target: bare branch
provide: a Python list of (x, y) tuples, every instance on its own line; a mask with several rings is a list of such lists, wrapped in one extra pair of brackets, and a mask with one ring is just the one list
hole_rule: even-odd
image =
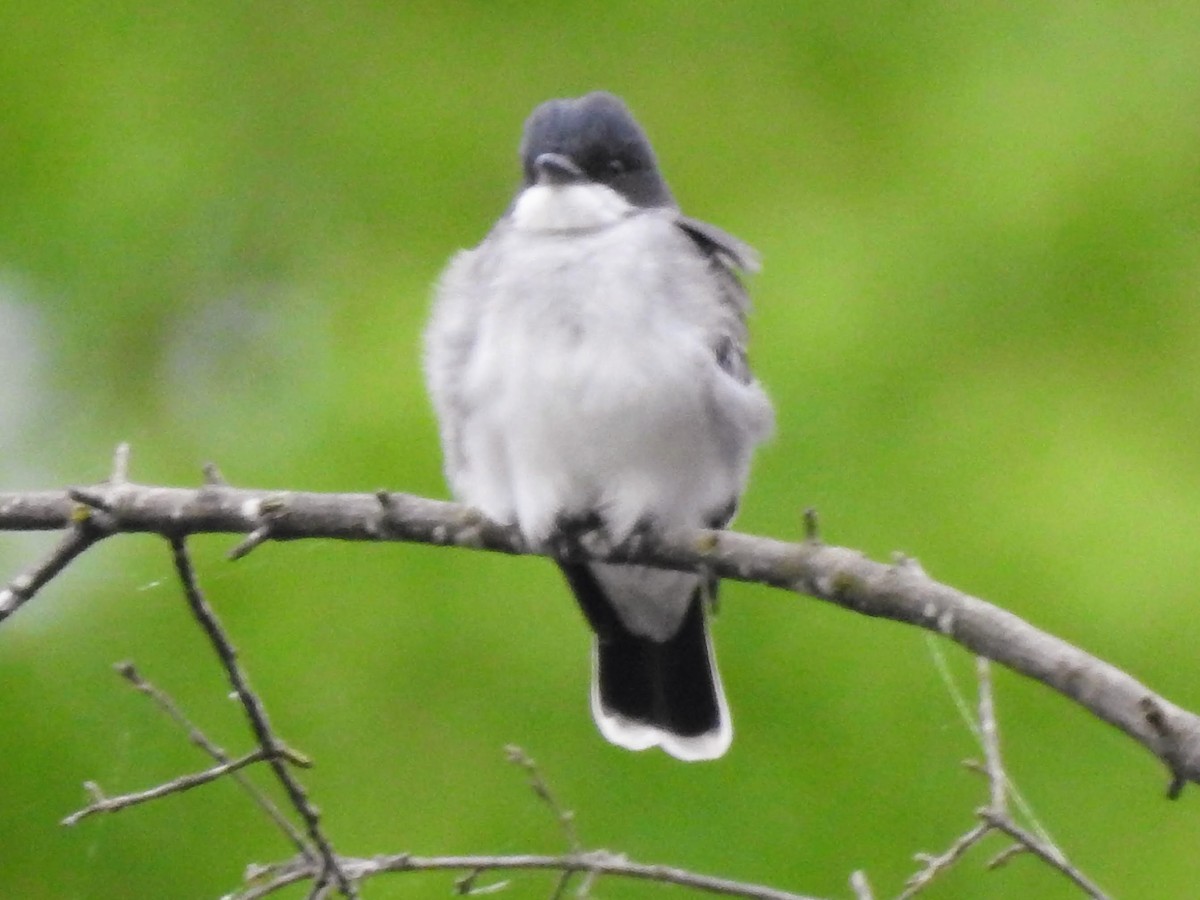
[(211, 462), (206, 462), (202, 467), (203, 483), (208, 486), (227, 486), (228, 484), (216, 464)]
[(1007, 816), (1007, 777), (1003, 767), (999, 743), (999, 730), (996, 716), (989, 662), (985, 657), (976, 657), (976, 669), (979, 688), (979, 735), (985, 758), (985, 769), (988, 779), (990, 791), (990, 809)]
[[(492, 523), (466, 507), (400, 494), (306, 494), (239, 490), (228, 486), (214, 466), (205, 466), (204, 486), (196, 490), (147, 487), (128, 482), (129, 447), (118, 446), (109, 482), (97, 486), (31, 494), (0, 494), (0, 530), (67, 529), (55, 552), (0, 591), (0, 621), (17, 609), (78, 555), (100, 539), (121, 532), (156, 532), (167, 538), (192, 613), (208, 637), (247, 716), (259, 748), (233, 761), (188, 721), (169, 698), (140, 677), (130, 663), (117, 666), (122, 676), (166, 711), (219, 765), (136, 793), (107, 798), (94, 783), (85, 784), (94, 801), (62, 821), (69, 826), (92, 814), (125, 809), (231, 775), (254, 795), (302, 853), (295, 861), (250, 872), (242, 898), (262, 897), (298, 881), (311, 881), (310, 899), (327, 898), (333, 891), (355, 898), (359, 881), (387, 872), (457, 870), (467, 873), (455, 883), (460, 894), (489, 893), (505, 885), (476, 886), (479, 877), (493, 871), (540, 869), (560, 872), (553, 895), (561, 898), (576, 875), (583, 875), (582, 896), (599, 876), (642, 878), (730, 896), (774, 900), (809, 900), (794, 894), (661, 866), (638, 865), (608, 851), (584, 851), (571, 813), (558, 803), (531, 758), (517, 747), (508, 748), (509, 759), (526, 770), (532, 790), (554, 813), (571, 851), (560, 856), (377, 857), (369, 860), (338, 857), (320, 827), (319, 813), (285, 763), (308, 764), (278, 738), (237, 660), (237, 654), (199, 587), (186, 545), (186, 535), (203, 531), (248, 534), (229, 555), (236, 560), (267, 541), (311, 538), (412, 541), (521, 554), (535, 552), (710, 573), (729, 579), (757, 582), (811, 595), (861, 613), (902, 621), (949, 637), (978, 654), (979, 734), (989, 786), (989, 805), (976, 813), (981, 820), (938, 855), (919, 855), (923, 867), (909, 881), (900, 897), (913, 897), (991, 832), (1003, 833), (1017, 842), (991, 861), (996, 867), (1023, 850), (1032, 853), (1095, 898), (1105, 897), (1045, 835), (1034, 835), (1013, 821), (1008, 809), (1008, 783), (1002, 760), (987, 658), (995, 659), (1066, 694), (1143, 744), (1167, 764), (1173, 776), (1168, 796), (1176, 797), (1186, 781), (1200, 781), (1200, 718), (1153, 694), (1127, 674), (985, 602), (932, 581), (915, 560), (898, 555), (891, 567), (871, 562), (853, 551), (821, 544), (815, 511), (805, 511), (805, 543), (793, 544), (722, 531), (655, 534), (640, 532), (618, 547), (587, 533), (569, 537), (567, 546), (530, 550), (516, 529)], [(305, 824), (307, 839), (237, 771), (257, 761), (267, 761)], [(864, 872), (854, 872), (850, 884), (859, 900), (873, 896)]]
[(261, 748), (239, 758), (197, 773), (181, 776), (147, 790), (111, 797), (100, 794), (94, 783), (90, 783), (94, 801), (87, 806), (65, 817), (60, 823), (65, 826), (73, 826), (83, 819), (93, 814), (115, 812), (190, 789), (216, 780), (254, 763), (267, 759), (267, 752)]
[(897, 900), (908, 900), (930, 885), (938, 876), (964, 856), (966, 852), (994, 832), (1006, 834), (1017, 842), (990, 860), (986, 868), (997, 868), (1019, 853), (1029, 851), (1061, 873), (1096, 900), (1107, 900), (1106, 895), (1069, 862), (1064, 853), (1047, 838), (1035, 835), (1015, 823), (1008, 809), (1008, 777), (1003, 765), (989, 663), (986, 658), (977, 657), (976, 668), (979, 689), (977, 734), (984, 752), (985, 764), (968, 763), (968, 768), (986, 775), (989, 786), (989, 805), (975, 812), (981, 821), (955, 840), (945, 852), (936, 855), (920, 854), (915, 858), (923, 867), (909, 879)]
[(915, 857), (917, 862), (922, 863), (922, 869), (909, 878), (897, 900), (909, 900), (934, 881), (936, 877), (955, 863), (972, 847), (981, 841), (991, 830), (986, 824), (977, 824), (952, 842), (945, 852), (938, 854), (919, 854)]
[[(473, 885), (475, 878), (486, 872), (538, 870), (597, 876), (610, 876), (658, 882), (743, 900), (819, 900), (814, 897), (757, 885), (704, 875), (667, 866), (639, 864), (607, 851), (592, 851), (558, 856), (537, 855), (420, 857), (402, 854), (361, 859), (343, 858), (339, 862), (348, 876), (358, 882), (383, 874), (428, 871), (463, 871), (468, 873), (466, 884)], [(270, 875), (269, 880), (248, 887), (232, 895), (229, 900), (260, 900), (288, 886), (315, 877), (318, 868), (315, 864), (299, 859), (279, 867), (253, 870), (252, 876)]]
[(1035, 835), (1019, 826), (1006, 816), (994, 816), (990, 810), (981, 810), (979, 815), (989, 826), (1008, 835), (1020, 845), (1066, 876), (1090, 897), (1100, 900), (1107, 900), (1107, 895), (1080, 871), (1068, 861), (1058, 848), (1042, 840)]
[(193, 615), (206, 633), (226, 672), (232, 687), (246, 713), (253, 732), (275, 774), (306, 826), (309, 838), (317, 850), (320, 859), (310, 864), (321, 866), (314, 874), (316, 880), (314, 889), (319, 889), (332, 880), (345, 897), (357, 897), (354, 881), (344, 872), (327, 838), (320, 827), (318, 811), (310, 802), (304, 789), (285, 764), (285, 757), (292, 754), (272, 729), (262, 702), (250, 686), (246, 676), (237, 660), (236, 651), (199, 587), (184, 538), (176, 536), (170, 539), (175, 566)]
[[(0, 623), (29, 600), (47, 583), (57, 575), (71, 562), (89, 548), (114, 532), (107, 522), (102, 521), (102, 517), (83, 506), (75, 507), (72, 503), (68, 515), (67, 530), (55, 548), (46, 558), (11, 580), (0, 592)], [(21, 503), (12, 504), (13, 511), (18, 518), (22, 515)], [(0, 510), (0, 520), (4, 511)]]
[[(1185, 782), (1200, 782), (1200, 716), (1174, 705), (1121, 670), (987, 602), (931, 580), (917, 565), (886, 565), (868, 560), (856, 551), (808, 540), (799, 544), (723, 531), (696, 530), (669, 534), (640, 534), (624, 545), (609, 548), (603, 541), (581, 541), (575, 552), (586, 558), (711, 573), (726, 579), (760, 583), (808, 595), (865, 615), (907, 623), (949, 637), (975, 654), (997, 661), (1062, 693), (1143, 745), (1166, 765), (1171, 775), (1169, 793), (1174, 797)], [(101, 514), (94, 513), (80, 535), (68, 536), (61, 555), (21, 576), (0, 593), (0, 620), (14, 611), (85, 547), (111, 532), (152, 532), (171, 536), (205, 532), (256, 534), (255, 543), (312, 538), (371, 541), (407, 541), (519, 554), (530, 553), (517, 530), (488, 521), (468, 507), (398, 493), (336, 494), (242, 490), (211, 482), (198, 489), (151, 487), (132, 484), (94, 486), (88, 494), (108, 511), (99, 534), (92, 533)], [(72, 528), (75, 505), (66, 491), (0, 495), (0, 531)]]
[(246, 556), (253, 550), (271, 538), (271, 529), (269, 525), (264, 524), (253, 531), (244, 539), (228, 552), (228, 558), (233, 562)]
[(874, 900), (874, 895), (869, 881), (865, 871), (860, 870), (852, 873), (850, 879), (850, 885), (855, 894), (856, 900)]
[(803, 517), (805, 540), (811, 543), (820, 543), (820, 535), (819, 518), (817, 510), (813, 507), (809, 507), (804, 510)]
[[(514, 856), (417, 857), (405, 854), (364, 859), (341, 859), (342, 870), (356, 882), (389, 872), (460, 870), (466, 873), (455, 880), (455, 893), (464, 896), (478, 896), (501, 891), (510, 884), (506, 880), (480, 887), (479, 880), (490, 872), (521, 870), (546, 870), (560, 872), (550, 896), (554, 900), (565, 896), (571, 880), (576, 876), (584, 877), (584, 887), (576, 893), (582, 897), (589, 896), (590, 882), (601, 876), (613, 876), (655, 881), (720, 895), (758, 900), (816, 900), (809, 897), (763, 886), (707, 876), (676, 868), (633, 863), (623, 856), (605, 851), (585, 851), (574, 828), (574, 814), (560, 806), (533, 760), (520, 747), (505, 747), (508, 760), (526, 771), (533, 793), (551, 809), (571, 846), (571, 852), (561, 856), (520, 855)], [(301, 859), (265, 867), (255, 866), (247, 874), (247, 882), (255, 882), (234, 895), (230, 900), (250, 900), (267, 896), (290, 885), (312, 878), (317, 869), (315, 861)]]
[(455, 880), (454, 893), (461, 896), (477, 896), (499, 892), (506, 889), (512, 883), (508, 880), (503, 880), (484, 886), (477, 886), (476, 881), (484, 873), (480, 870), (475, 870)]
[(574, 813), (561, 806), (543, 778), (534, 760), (519, 747), (510, 745), (505, 748), (508, 760), (524, 769), (528, 777), (530, 787), (534, 794), (548, 806), (563, 832), (570, 850), (574, 852), (581, 852), (583, 847), (576, 829)]
[[(226, 763), (231, 760), (224, 750), (213, 742), (196, 726), (192, 723), (168, 694), (143, 678), (132, 662), (122, 662), (114, 667), (118, 674), (136, 690), (146, 696), (187, 733), (190, 742), (201, 749), (219, 763)], [(307, 857), (311, 857), (313, 851), (304, 838), (278, 808), (275, 803), (254, 785), (243, 773), (234, 771), (229, 776), (242, 788), (287, 837), (297, 850)]]
[(122, 485), (128, 482), (131, 447), (127, 442), (120, 442), (115, 449), (109, 483), (112, 485)]

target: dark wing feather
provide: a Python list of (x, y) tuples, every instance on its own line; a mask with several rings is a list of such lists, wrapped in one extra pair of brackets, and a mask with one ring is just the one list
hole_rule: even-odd
[(715, 257), (728, 269), (754, 273), (760, 270), (760, 262), (758, 254), (753, 247), (718, 227), (703, 221), (680, 215), (677, 220), (679, 226), (708, 254)]
[(759, 267), (758, 254), (751, 246), (718, 227), (696, 219), (679, 215), (676, 220), (678, 226), (710, 261), (719, 286), (722, 301), (731, 308), (736, 325), (734, 330), (716, 335), (712, 349), (718, 365), (741, 384), (748, 384), (753, 380), (745, 349), (745, 319), (750, 307), (749, 297), (738, 276), (738, 272), (756, 272)]

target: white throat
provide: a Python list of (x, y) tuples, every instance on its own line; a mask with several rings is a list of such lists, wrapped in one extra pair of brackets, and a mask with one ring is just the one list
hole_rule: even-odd
[(635, 208), (617, 193), (604, 185), (589, 183), (561, 185), (535, 184), (525, 189), (518, 197), (511, 213), (511, 221), (518, 230), (537, 232), (560, 232), (597, 229), (614, 224), (628, 215)]

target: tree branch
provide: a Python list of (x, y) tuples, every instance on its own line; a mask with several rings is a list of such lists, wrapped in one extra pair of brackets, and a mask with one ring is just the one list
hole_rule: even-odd
[(527, 775), (530, 789), (550, 810), (563, 833), (569, 850), (573, 852), (582, 852), (584, 848), (576, 829), (574, 813), (561, 805), (542, 776), (534, 760), (521, 748), (515, 745), (510, 745), (505, 748), (506, 755), (509, 761), (523, 769)]
[(976, 668), (979, 687), (978, 722), (972, 727), (984, 751), (984, 763), (967, 762), (968, 768), (981, 773), (987, 778), (989, 789), (989, 804), (975, 812), (981, 821), (954, 840), (947, 850), (940, 854), (917, 854), (916, 859), (923, 867), (909, 879), (897, 900), (909, 900), (930, 885), (940, 874), (954, 865), (972, 848), (994, 831), (1004, 834), (1016, 841), (990, 861), (988, 868), (998, 868), (1019, 852), (1030, 852), (1063, 875), (1094, 900), (1108, 900), (1107, 895), (1068, 860), (1063, 852), (1044, 834), (1036, 835), (1017, 824), (1011, 814), (1008, 803), (1010, 780), (1004, 767), (1000, 750), (998, 722), (996, 717), (989, 662), (986, 658), (976, 657)]
[[(136, 690), (151, 699), (161, 711), (187, 733), (190, 742), (205, 752), (219, 764), (229, 763), (231, 758), (189, 719), (167, 693), (144, 679), (133, 663), (128, 661), (115, 665), (115, 671)], [(230, 778), (239, 785), (272, 822), (278, 827), (303, 856), (311, 856), (313, 851), (304, 838), (273, 801), (262, 792), (240, 771), (230, 771)], [(297, 758), (292, 760), (301, 765), (308, 765), (308, 761)]]
[(201, 626), (222, 663), (234, 691), (245, 712), (260, 747), (293, 806), (304, 820), (309, 837), (317, 851), (318, 859), (307, 861), (320, 867), (315, 874), (314, 894), (332, 882), (345, 897), (356, 898), (358, 894), (352, 879), (346, 875), (328, 839), (320, 827), (318, 810), (312, 805), (304, 788), (288, 769), (287, 762), (296, 755), (280, 741), (270, 725), (264, 704), (250, 686), (233, 646), (216, 616), (208, 604), (199, 586), (184, 537), (176, 534), (170, 538), (173, 560), (188, 603), (194, 617)]
[(89, 509), (76, 507), (68, 513), (69, 525), (54, 526), (68, 528), (55, 548), (46, 558), (13, 579), (0, 592), (0, 623), (17, 610), (77, 557), (96, 543), (112, 533), (99, 515), (93, 515)]
[(267, 758), (267, 752), (260, 748), (237, 759), (222, 763), (201, 772), (182, 776), (143, 791), (112, 797), (105, 797), (94, 782), (89, 782), (85, 785), (93, 797), (93, 802), (66, 817), (60, 823), (65, 826), (73, 826), (86, 817), (103, 812), (114, 812), (177, 793), (211, 782)]
[[(426, 871), (464, 871), (470, 873), (541, 870), (594, 876), (613, 876), (665, 883), (700, 891), (748, 900), (818, 900), (813, 897), (702, 874), (667, 866), (636, 863), (619, 854), (599, 850), (559, 855), (521, 855), (499, 856), (480, 855), (425, 857), (402, 854), (377, 856), (369, 859), (339, 858), (342, 869), (356, 882), (387, 873)], [(288, 886), (313, 878), (316, 874), (314, 863), (301, 858), (280, 867), (271, 867), (261, 872), (269, 879), (231, 895), (231, 900), (259, 900)]]
[[(302, 854), (284, 863), (248, 866), (245, 887), (227, 897), (231, 900), (265, 897), (291, 885), (311, 881), (310, 898), (326, 897), (334, 889), (355, 892), (360, 881), (382, 874), (427, 871), (464, 871), (454, 884), (457, 895), (488, 894), (505, 886), (508, 882), (479, 886), (478, 880), (493, 871), (546, 870), (561, 873), (554, 897), (563, 897), (571, 879), (582, 874), (585, 887), (600, 876), (632, 878), (671, 884), (713, 894), (751, 900), (819, 900), (815, 898), (755, 884), (705, 875), (673, 867), (635, 863), (618, 854), (601, 850), (585, 850), (574, 827), (574, 814), (561, 806), (535, 763), (522, 749), (511, 745), (505, 749), (508, 760), (526, 771), (531, 791), (545, 804), (567, 841), (570, 850), (561, 856), (540, 855), (415, 857), (406, 853), (362, 859), (337, 855), (326, 840), (322, 848), (328, 855), (315, 853), (301, 837), (294, 836)], [(114, 812), (226, 777), (237, 779), (246, 765), (273, 759), (271, 748), (295, 764), (308, 766), (308, 762), (283, 746), (263, 718), (265, 733), (256, 750), (232, 762), (199, 731), (166, 694), (143, 679), (129, 662), (117, 665), (117, 672), (187, 731), (191, 740), (215, 757), (223, 758), (222, 764), (200, 773), (178, 777), (148, 790), (109, 798), (92, 782), (85, 783), (93, 802), (62, 821), (69, 826), (92, 814)], [(305, 796), (299, 801), (293, 796), (293, 805), (310, 826), (314, 842), (325, 839), (306, 811), (311, 809)], [(221, 631), (216, 650), (224, 663), (236, 654)], [(240, 672), (234, 679), (252, 693)], [(583, 888), (575, 896), (591, 896)], [(344, 880), (346, 889), (339, 887), (338, 877)], [(262, 706), (256, 696), (254, 706)]]
[[(703, 530), (657, 534), (641, 532), (616, 548), (583, 536), (569, 551), (570, 556), (683, 570), (704, 570), (726, 579), (760, 583), (815, 597), (862, 614), (903, 622), (946, 636), (977, 655), (987, 657), (1060, 692), (1139, 742), (1165, 764), (1172, 775), (1168, 796), (1176, 797), (1186, 782), (1200, 782), (1200, 717), (1163, 699), (1127, 673), (989, 603), (931, 579), (910, 559), (889, 565), (873, 562), (854, 550), (825, 545), (815, 539), (815, 519), (810, 519), (811, 538), (799, 544), (732, 532)], [(118, 532), (151, 532), (173, 537), (214, 532), (252, 535), (238, 550), (241, 554), (264, 542), (317, 538), (346, 540), (418, 542), (515, 554), (532, 553), (516, 529), (494, 523), (462, 505), (395, 493), (360, 494), (287, 492), (236, 489), (212, 476), (198, 489), (142, 486), (124, 481), (66, 492), (0, 493), (0, 531), (99, 527), (99, 537)], [(58, 551), (47, 561), (14, 578), (0, 593), (0, 622), (35, 594), (71, 558)], [(73, 556), (95, 542), (69, 533), (65, 541)], [(81, 517), (77, 503), (91, 507), (92, 513)]]

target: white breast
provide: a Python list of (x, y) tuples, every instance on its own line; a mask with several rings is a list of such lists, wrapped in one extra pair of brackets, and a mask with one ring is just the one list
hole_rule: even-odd
[[(770, 420), (770, 406), (757, 385), (738, 385), (717, 367), (710, 347), (714, 323), (729, 312), (721, 302), (707, 262), (666, 215), (632, 209), (614, 192), (589, 186), (536, 187), (526, 190), (512, 212), (512, 229), (494, 235), (495, 266), (489, 266), (473, 349), (462, 382), (464, 404), (473, 411), (461, 430), (467, 470), (459, 481), (466, 499), (496, 519), (516, 522), (535, 543), (550, 535), (558, 515), (599, 511), (617, 540), (646, 516), (662, 524), (696, 525), (742, 491), (752, 448), (766, 434), (755, 423)], [(577, 231), (608, 216), (609, 225)]]
[(600, 228), (615, 224), (635, 209), (626, 200), (613, 190), (598, 184), (542, 185), (538, 184), (525, 189), (518, 198), (510, 215), (513, 226), (520, 231), (539, 232), (573, 231)]

